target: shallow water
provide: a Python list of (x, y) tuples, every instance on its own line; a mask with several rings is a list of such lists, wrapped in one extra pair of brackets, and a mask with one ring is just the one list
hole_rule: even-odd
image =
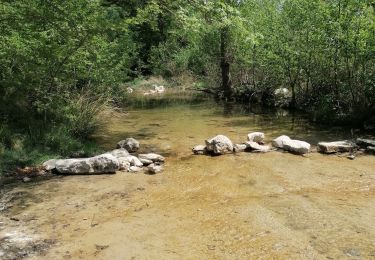
[[(3, 211), (0, 221), (0, 242), (25, 238), (41, 246), (47, 241), (48, 249), (36, 253), (33, 258), (54, 259), (91, 259), (95, 257), (99, 259), (298, 259), (375, 259), (375, 156), (359, 156), (353, 162), (344, 156), (328, 156), (312, 153), (305, 157), (279, 152), (260, 154), (243, 153), (218, 157), (192, 156), (191, 149), (194, 145), (203, 143), (206, 138), (219, 134), (228, 135), (236, 144), (245, 141), (247, 133), (253, 131), (264, 131), (268, 141), (282, 134), (311, 142), (338, 140), (351, 137), (350, 131), (338, 128), (320, 128), (312, 125), (300, 116), (287, 115), (285, 111), (276, 113), (263, 112), (251, 113), (240, 108), (224, 109), (212, 103), (190, 105), (186, 104), (146, 110), (135, 110), (125, 114), (114, 114), (103, 133), (97, 136), (98, 141), (105, 149), (112, 149), (119, 140), (131, 136), (141, 141), (142, 151), (152, 151), (164, 154), (167, 158), (164, 172), (153, 176), (142, 174), (118, 173), (114, 175), (86, 176), (70, 176), (37, 183), (26, 184), (12, 190), (7, 194), (16, 194), (13, 208)], [(10, 217), (16, 217), (20, 221), (10, 221)]]

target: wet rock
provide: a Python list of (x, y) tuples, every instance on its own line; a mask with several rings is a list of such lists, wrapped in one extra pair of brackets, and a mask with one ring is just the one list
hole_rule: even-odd
[(153, 162), (164, 162), (165, 160), (166, 159), (162, 156), (154, 153), (149, 153), (147, 154), (139, 154), (138, 156), (140, 160), (146, 159), (147, 160), (151, 160)]
[(138, 151), (138, 150), (140, 146), (139, 142), (136, 139), (132, 138), (128, 138), (126, 139), (121, 141), (117, 143), (117, 148), (123, 148), (127, 150), (127, 151), (132, 153)]
[(61, 159), (56, 162), (56, 169), (59, 173), (64, 174), (90, 174), (111, 173), (116, 172), (119, 168), (119, 163), (118, 159), (111, 154), (108, 153), (97, 156), (89, 158), (79, 159)]
[(132, 166), (129, 168), (130, 173), (131, 172), (139, 172), (143, 170), (143, 168), (142, 167)]
[(127, 150), (123, 148), (118, 148), (120, 149), (116, 149), (110, 152), (110, 155), (111, 153), (114, 157), (119, 158), (124, 157), (128, 157), (130, 155), (128, 151)]
[(261, 132), (252, 132), (254, 133), (249, 133), (247, 137), (248, 141), (251, 142), (255, 142), (261, 144), (265, 143), (264, 142), (265, 136), (265, 134)]
[(43, 163), (42, 166), (46, 169), (44, 170), (51, 171), (54, 169), (55, 169), (56, 165), (55, 167), (57, 161), (59, 160), (55, 159), (52, 159), (50, 160), (49, 160)]
[(317, 147), (317, 151), (321, 153), (325, 153), (327, 154), (341, 152), (349, 152), (353, 151), (356, 147), (357, 146), (353, 143), (345, 140), (346, 141), (327, 142), (319, 142)]
[(151, 164), (154, 162), (152, 160), (144, 159), (140, 159), (142, 158), (138, 159), (141, 161), (144, 166), (146, 166)]
[(243, 152), (247, 149), (247, 145), (245, 144), (235, 144), (234, 147), (233, 151), (236, 153)]
[(196, 146), (192, 149), (192, 152), (197, 155), (202, 155), (206, 154), (207, 150), (206, 151), (206, 146), (202, 145), (198, 145)]
[(285, 140), (281, 143), (283, 144), (283, 149), (292, 153), (300, 155), (305, 154), (310, 152), (311, 145), (308, 143), (304, 141), (296, 140)]
[(223, 135), (218, 135), (214, 137), (205, 141), (206, 143), (206, 145), (207, 151), (211, 152), (216, 155), (219, 155), (233, 152), (233, 144), (231, 140), (227, 137)]
[(272, 145), (273, 147), (283, 149), (284, 145), (283, 144), (284, 141), (288, 141), (291, 140), (290, 137), (286, 136), (287, 135), (283, 135), (277, 138), (272, 141)]
[(154, 174), (159, 173), (163, 171), (163, 166), (161, 165), (156, 164), (152, 164), (148, 166), (147, 169), (149, 174)]
[(265, 153), (270, 151), (270, 147), (267, 145), (261, 145), (256, 142), (246, 142), (247, 148), (248, 149), (252, 151), (253, 152), (260, 152)]
[(369, 139), (358, 138), (356, 141), (357, 145), (363, 148), (367, 148), (369, 146), (375, 147), (375, 140)]

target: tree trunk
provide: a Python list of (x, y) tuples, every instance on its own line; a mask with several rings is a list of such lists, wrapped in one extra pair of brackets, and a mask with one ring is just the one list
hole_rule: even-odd
[(222, 88), (224, 92), (224, 98), (228, 101), (232, 100), (233, 94), (233, 89), (230, 71), (230, 64), (228, 54), (229, 27), (225, 27), (221, 29), (220, 34), (220, 63), (222, 79)]

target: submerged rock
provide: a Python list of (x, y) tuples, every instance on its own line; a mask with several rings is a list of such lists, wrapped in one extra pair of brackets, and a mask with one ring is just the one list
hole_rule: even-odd
[(136, 139), (132, 138), (128, 138), (126, 139), (121, 141), (117, 143), (117, 148), (123, 148), (127, 150), (127, 151), (132, 153), (138, 151), (138, 150), (140, 146), (139, 142)]
[(162, 156), (154, 153), (150, 153), (146, 154), (139, 154), (138, 156), (140, 160), (145, 160), (143, 159), (150, 160), (153, 162), (163, 162), (165, 161), (165, 157)]
[(56, 162), (56, 169), (59, 173), (64, 174), (90, 174), (111, 173), (116, 172), (119, 168), (119, 162), (117, 158), (108, 152), (107, 154), (104, 154), (89, 158), (79, 159), (61, 159)]
[(197, 155), (201, 155), (206, 154), (207, 150), (206, 151), (206, 146), (202, 145), (198, 145), (196, 146), (192, 149), (192, 152)]
[(285, 140), (282, 142), (283, 148), (283, 149), (292, 153), (302, 155), (310, 152), (311, 145), (308, 143), (304, 141), (296, 140)]
[(159, 173), (163, 171), (163, 166), (161, 165), (156, 164), (152, 164), (147, 167), (148, 171), (148, 173), (153, 174)]
[(260, 152), (265, 153), (270, 151), (270, 147), (267, 145), (261, 145), (256, 142), (246, 142), (247, 148), (248, 149), (254, 152)]
[(207, 150), (208, 151), (216, 155), (219, 155), (233, 152), (233, 144), (231, 140), (227, 137), (223, 135), (218, 135), (214, 137), (205, 141)]
[(252, 132), (254, 133), (249, 133), (247, 137), (248, 141), (251, 142), (255, 142), (261, 144), (265, 143), (264, 142), (265, 136), (265, 134), (261, 132)]
[(243, 152), (247, 149), (247, 145), (245, 144), (235, 144), (233, 150), (235, 153)]
[(273, 147), (283, 149), (284, 145), (283, 144), (284, 141), (288, 141), (292, 139), (291, 138), (285, 135), (281, 135), (283, 136), (280, 136), (272, 141), (272, 145)]
[(346, 141), (327, 142), (319, 142), (317, 147), (317, 151), (321, 153), (325, 153), (327, 154), (341, 152), (349, 152), (353, 151), (356, 147), (357, 146), (353, 143), (345, 140)]

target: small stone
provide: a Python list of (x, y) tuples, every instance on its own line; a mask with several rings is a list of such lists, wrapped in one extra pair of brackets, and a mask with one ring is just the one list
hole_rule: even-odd
[(354, 155), (350, 155), (346, 157), (349, 158), (347, 159), (353, 160), (357, 157)]
[(247, 137), (249, 142), (255, 142), (261, 144), (265, 143), (264, 142), (265, 136), (265, 134), (261, 132), (252, 132), (254, 133), (249, 133)]
[(283, 142), (283, 149), (290, 152), (295, 154), (302, 155), (310, 152), (311, 145), (308, 143), (303, 141), (297, 140), (286, 140), (284, 141)]
[(139, 159), (145, 159), (150, 160), (154, 162), (164, 162), (165, 160), (166, 159), (162, 156), (154, 153), (150, 153), (146, 154), (140, 154), (138, 155)]
[(223, 135), (218, 135), (205, 141), (207, 151), (212, 153), (216, 155), (220, 155), (233, 152), (233, 144), (231, 140), (227, 137)]
[(198, 145), (196, 146), (192, 149), (192, 152), (197, 155), (202, 155), (206, 153), (207, 152), (206, 147), (207, 146), (202, 145)]
[(288, 141), (291, 140), (290, 137), (286, 136), (287, 135), (283, 135), (277, 138), (272, 141), (272, 146), (276, 147), (274, 148), (279, 148), (283, 149), (284, 145), (283, 144), (284, 141)]

